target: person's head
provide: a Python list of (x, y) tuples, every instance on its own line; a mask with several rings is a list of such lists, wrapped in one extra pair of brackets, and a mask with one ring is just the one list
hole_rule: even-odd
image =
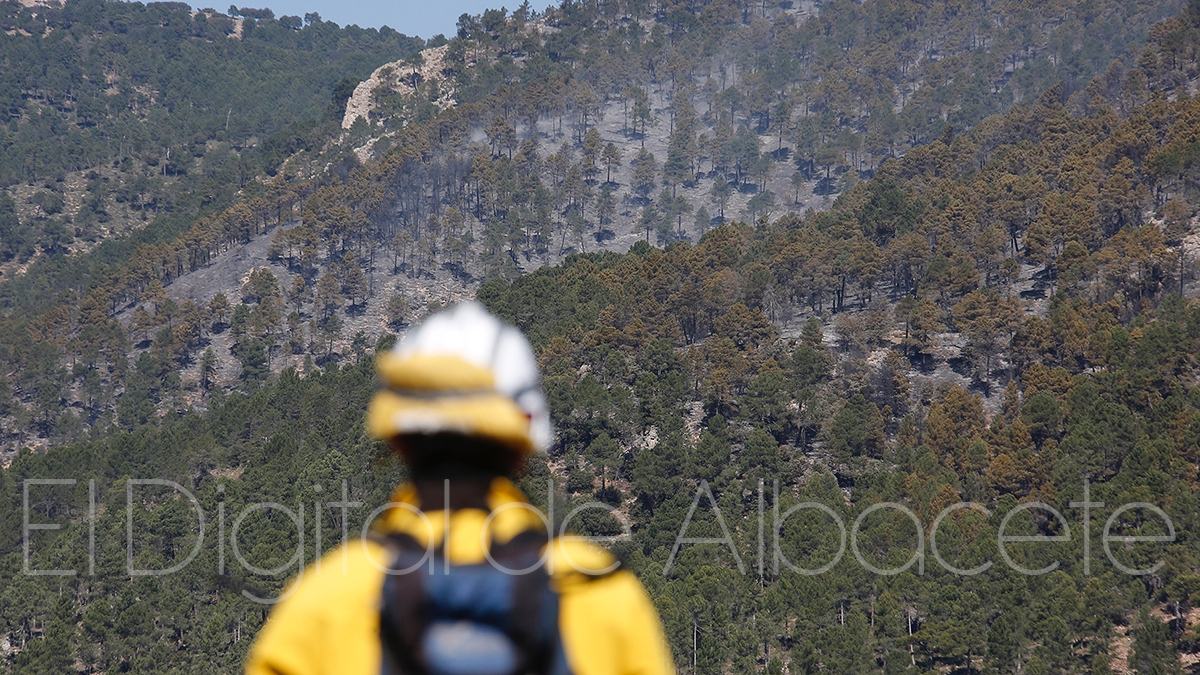
[(546, 403), (533, 350), (519, 330), (497, 319), (476, 302), (466, 302), (433, 315), (414, 328), (394, 348), (380, 355), (376, 364), (382, 385), (370, 404), (367, 419), (370, 434), (387, 441), (407, 463), (414, 478), (446, 478), (514, 474), (530, 453), (546, 451), (552, 436)]

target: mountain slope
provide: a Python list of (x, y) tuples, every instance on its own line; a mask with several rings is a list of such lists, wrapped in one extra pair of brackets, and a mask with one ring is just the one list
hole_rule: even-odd
[[(660, 3), (652, 13), (639, 3), (569, 4), (544, 14), (491, 12), (464, 20), (457, 37), (424, 53), (442, 60), (439, 77), (415, 77), (402, 59), (388, 86), (369, 91), (370, 114), (285, 162), (284, 179), (247, 183), (237, 204), (217, 200), (201, 219), (177, 214), (140, 235), (3, 285), (0, 294), (13, 307), (0, 329), (13, 403), (6, 445), (40, 445), (77, 436), (85, 428), (132, 422), (201, 403), (210, 389), (252, 385), (273, 369), (342, 360), (427, 307), (472, 293), (480, 278), (523, 273), (582, 249), (625, 250), (640, 238), (668, 243), (695, 238), (726, 216), (764, 219), (780, 213), (830, 205), (834, 195), (876, 171), (880, 162), (956, 132), (1057, 82), (1072, 109), (1085, 109), (1094, 93), (1083, 86), (1104, 68), (1117, 77), (1170, 3), (1053, 4), (1034, 14), (1005, 3), (1001, 20), (984, 21), (984, 8), (950, 3), (834, 3), (773, 8), (723, 0), (699, 7), (685, 2)], [(133, 370), (153, 381), (134, 387), (138, 399), (121, 408)], [(274, 276), (258, 275), (266, 303), (244, 283), (261, 267)], [(1135, 105), (1150, 94), (1131, 81), (1126, 104)], [(1103, 41), (1077, 40), (1081, 30), (1108, 36)], [(1166, 70), (1179, 73), (1186, 60), (1173, 59)]]
[(6, 276), (24, 271), (31, 259), (83, 252), (103, 240), (139, 229), (164, 212), (183, 211), (192, 219), (199, 212), (186, 193), (200, 193), (209, 203), (276, 169), (286, 157), (312, 143), (332, 104), (339, 106), (345, 94), (333, 95), (343, 80), (358, 81), (386, 56), (417, 50), (423, 42), (388, 30), (342, 29), (313, 15), (306, 23), (295, 17), (274, 18), (269, 11), (246, 10), (244, 17), (194, 11), (181, 3), (136, 3), (99, 0), (72, 0), (64, 4), (24, 5), (9, 1), (0, 5), (0, 104), (8, 112), (0, 136), (0, 185), (14, 202), (15, 217), (4, 223), (0, 259)]
[[(875, 176), (848, 189), (827, 212), (715, 228), (696, 244), (593, 253), (479, 288), (480, 299), (528, 332), (539, 352), (559, 434), (550, 459), (534, 461), (524, 484), (544, 507), (546, 477), (559, 480), (559, 503), (608, 502), (633, 526), (632, 540), (615, 544), (646, 582), (662, 612), (677, 660), (702, 672), (1172, 672), (1197, 663), (1197, 613), (1200, 441), (1200, 305), (1179, 295), (1194, 295), (1197, 185), (1200, 100), (1186, 94), (1198, 65), (1168, 46), (1197, 44), (1199, 5), (1161, 27), (1137, 66), (1088, 83), (1086, 103), (1067, 102), (1061, 89), (881, 164)], [(216, 546), (203, 547), (192, 573), (130, 581), (123, 572), (126, 478), (167, 477), (193, 491), (208, 514), (266, 500), (299, 507), (337, 499), (344, 479), (352, 498), (380, 504), (399, 472), (363, 434), (361, 414), (372, 385), (368, 342), (360, 357), (300, 376), (290, 371), (248, 393), (213, 393), (208, 412), (179, 415), (42, 453), (24, 453), (0, 475), (0, 502), (17, 504), (24, 477), (97, 476), (97, 576), (50, 579), (22, 575), (17, 509), (3, 511), (0, 566), (13, 573), (0, 606), (13, 666), (49, 673), (77, 664), (98, 669), (144, 669), (169, 661), (184, 671), (234, 668), (265, 611), (236, 592), (275, 593), (295, 566), (264, 575), (238, 564), (219, 572)], [(795, 565), (815, 569), (834, 557), (839, 536), (821, 513), (787, 510), (808, 500), (821, 503), (848, 525), (875, 503), (894, 502), (910, 507), (924, 529), (885, 511), (862, 521), (856, 545), (877, 567), (903, 567), (942, 509), (964, 500), (980, 504), (989, 515), (960, 511), (938, 522), (938, 554), (958, 568), (995, 563), (976, 577), (956, 575), (932, 556), (896, 575), (869, 574), (851, 555), (815, 577), (759, 561), (759, 532), (778, 532), (779, 551)], [(162, 567), (185, 558), (195, 537), (189, 504), (169, 492), (145, 492), (135, 502), (138, 565)], [(86, 487), (40, 490), (36, 522), (72, 522), (62, 533), (37, 533), (35, 566), (84, 565)], [(1120, 503), (1150, 501), (1170, 515), (1177, 539), (1113, 549), (1125, 566), (1165, 563), (1148, 576), (1126, 575), (1097, 550), (1104, 521)], [(286, 563), (296, 543), (294, 522), (257, 515), (239, 536), (240, 547), (259, 568)], [(1058, 563), (1055, 571), (1028, 576), (1004, 565), (995, 545), (1002, 526), (1021, 534), (1072, 535), (1008, 550), (1028, 569)], [(716, 536), (729, 527), (733, 547), (690, 545), (671, 553), (694, 499), (701, 500), (686, 536)], [(149, 355), (138, 360), (132, 414), (149, 408), (157, 378)], [(1042, 500), (1066, 513), (1066, 524), (1040, 516), (1001, 523), (1019, 501)], [(1086, 564), (1078, 510), (1086, 480), (1089, 498), (1107, 505), (1090, 520), (1091, 557)], [(1128, 512), (1111, 525), (1121, 535), (1162, 534), (1160, 522)], [(247, 337), (272, 292), (262, 278), (248, 280)], [(593, 509), (574, 526), (593, 535), (620, 532), (612, 517)], [(339, 511), (322, 508), (321, 531), (340, 532)], [(785, 525), (758, 527), (761, 511), (788, 513)], [(1144, 82), (1144, 99), (1131, 101), (1119, 83)], [(701, 492), (701, 480), (712, 490), (723, 524)], [(366, 507), (348, 514), (353, 528), (366, 517)]]

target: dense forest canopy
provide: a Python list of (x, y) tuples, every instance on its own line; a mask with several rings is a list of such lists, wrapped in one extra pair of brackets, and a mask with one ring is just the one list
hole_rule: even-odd
[[(239, 146), (258, 136), (261, 143), (293, 124), (314, 124), (316, 112), (329, 105), (332, 91), (345, 78), (362, 79), (384, 54), (404, 53), (423, 43), (388, 29), (341, 28), (311, 13), (302, 25), (299, 20), (231, 17), (207, 11), (196, 12), (183, 3), (137, 3), (96, 0), (74, 0), (59, 6), (4, 3), (3, 77), (0, 93), (10, 118), (3, 141), (5, 161), (0, 167), (0, 182), (41, 179), (111, 161), (161, 160), (165, 174), (184, 170), (184, 160), (171, 161), (169, 150), (184, 158), (198, 145), (223, 140)], [(277, 156), (263, 163), (278, 164)]]
[[(1183, 673), (1200, 663), (1200, 309), (1196, 268), (1200, 182), (1200, 8), (1134, 3), (867, 3), (569, 2), (541, 17), (523, 10), (463, 18), (441, 78), (380, 92), (368, 117), (312, 146), (330, 171), (278, 180), (141, 248), (43, 305), (7, 290), (12, 313), (0, 325), (0, 405), (13, 438), (52, 446), (19, 451), (1, 473), (0, 549), (0, 643), (5, 664), (23, 672), (236, 669), (268, 608), (247, 598), (280, 592), (298, 543), (311, 561), (345, 526), (356, 530), (404, 472), (363, 430), (373, 351), (457, 294), (471, 294), (528, 333), (538, 353), (558, 435), (548, 458), (533, 459), (521, 484), (540, 507), (606, 502), (616, 513), (588, 510), (573, 527), (593, 535), (633, 534), (612, 545), (650, 588), (682, 672)], [(236, 540), (255, 573), (209, 539), (183, 574), (131, 579), (126, 570), (126, 499), (138, 527), (134, 565), (160, 569), (185, 560), (196, 542), (193, 505), (175, 491), (129, 484), (130, 478), (168, 478), (193, 493), (209, 518), (267, 501), (307, 509), (303, 540), (282, 512), (248, 517)], [(782, 205), (744, 212), (684, 226), (675, 197), (767, 184), (780, 166), (798, 175), (801, 190), (835, 183), (828, 203)], [(838, 547), (828, 513), (857, 529), (864, 559), (898, 574), (875, 574), (848, 555), (815, 577), (758, 562), (764, 536), (798, 567), (820, 568)], [(33, 568), (96, 566), (94, 574), (50, 578), (22, 574), (23, 480), (62, 477), (78, 483), (33, 487), (32, 520), (66, 527), (33, 535)], [(1014, 533), (1060, 538), (1009, 548), (1015, 564), (1001, 565), (995, 545), (1007, 514), (1033, 501), (1059, 508), (1064, 520), (1030, 509), (1006, 526)], [(1100, 550), (1103, 534), (1165, 536), (1164, 522), (1144, 509), (1109, 515), (1137, 501), (1167, 513), (1175, 536)], [(602, 223), (597, 201), (611, 182), (622, 191), (636, 222)], [(960, 569), (996, 562), (973, 577), (910, 556), (929, 547), (934, 521), (940, 554)], [(630, 238), (607, 252), (579, 235), (599, 227)], [(731, 537), (732, 545), (674, 545), (685, 520), (687, 537)], [(597, 146), (596, 121), (607, 104), (618, 133)], [(262, 262), (219, 275), (258, 245)], [(317, 504), (350, 499), (368, 506), (348, 513)], [(178, 294), (207, 282), (218, 290), (198, 298)], [(1071, 504), (1103, 501), (1089, 521)], [(454, 89), (454, 106), (434, 106), (443, 86)], [(902, 503), (918, 520), (876, 508)], [(701, 151), (700, 135), (730, 134)], [(979, 505), (939, 519), (959, 501)], [(35, 270), (24, 283), (55, 285)], [(808, 501), (830, 512), (792, 510)]]
[[(269, 11), (247, 11), (243, 16), (194, 11), (183, 3), (138, 3), (96, 0), (73, 0), (64, 4), (0, 3), (0, 103), (7, 113), (0, 135), (0, 253), (0, 270), (8, 277), (33, 261), (41, 261), (57, 291), (79, 280), (63, 276), (67, 255), (84, 251), (120, 235), (151, 228), (158, 239), (177, 235), (184, 223), (229, 202), (239, 190), (252, 189), (256, 177), (274, 175), (291, 154), (317, 146), (330, 131), (350, 88), (383, 59), (416, 52), (424, 42), (386, 29), (341, 28), (314, 15), (274, 18)], [(128, 243), (97, 254), (101, 258), (128, 257)], [(45, 291), (36, 285), (22, 287), (24, 294)]]

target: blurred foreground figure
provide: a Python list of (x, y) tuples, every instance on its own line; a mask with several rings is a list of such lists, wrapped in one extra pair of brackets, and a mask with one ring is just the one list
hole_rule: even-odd
[(544, 452), (552, 439), (547, 408), (532, 350), (520, 331), (499, 321), (476, 303), (465, 303), (431, 317), (377, 362), (383, 386), (371, 402), (367, 424), (372, 435), (387, 440), (408, 464), (413, 482), (396, 490), (389, 508), (375, 521), (375, 536), (343, 545), (303, 572), (274, 610), (251, 651), (246, 671), (251, 675), (402, 673), (440, 675), (541, 673), (591, 675), (654, 675), (674, 672), (659, 619), (640, 582), (603, 549), (579, 539), (550, 537), (544, 520), (510, 480), (531, 452)]

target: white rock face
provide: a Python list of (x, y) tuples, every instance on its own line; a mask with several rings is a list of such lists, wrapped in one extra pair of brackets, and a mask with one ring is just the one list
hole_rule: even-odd
[(449, 45), (427, 49), (420, 51), (421, 63), (415, 68), (408, 60), (401, 60), (385, 64), (374, 71), (369, 78), (359, 83), (348, 100), (342, 123), (342, 129), (349, 129), (360, 116), (370, 123), (373, 110), (373, 94), (381, 88), (404, 95), (411, 94), (417, 90), (413, 85), (414, 73), (417, 83), (440, 79), (441, 94), (433, 103), (443, 109), (451, 107), (455, 102), (452, 91), (443, 77), (445, 66), (444, 61)]

